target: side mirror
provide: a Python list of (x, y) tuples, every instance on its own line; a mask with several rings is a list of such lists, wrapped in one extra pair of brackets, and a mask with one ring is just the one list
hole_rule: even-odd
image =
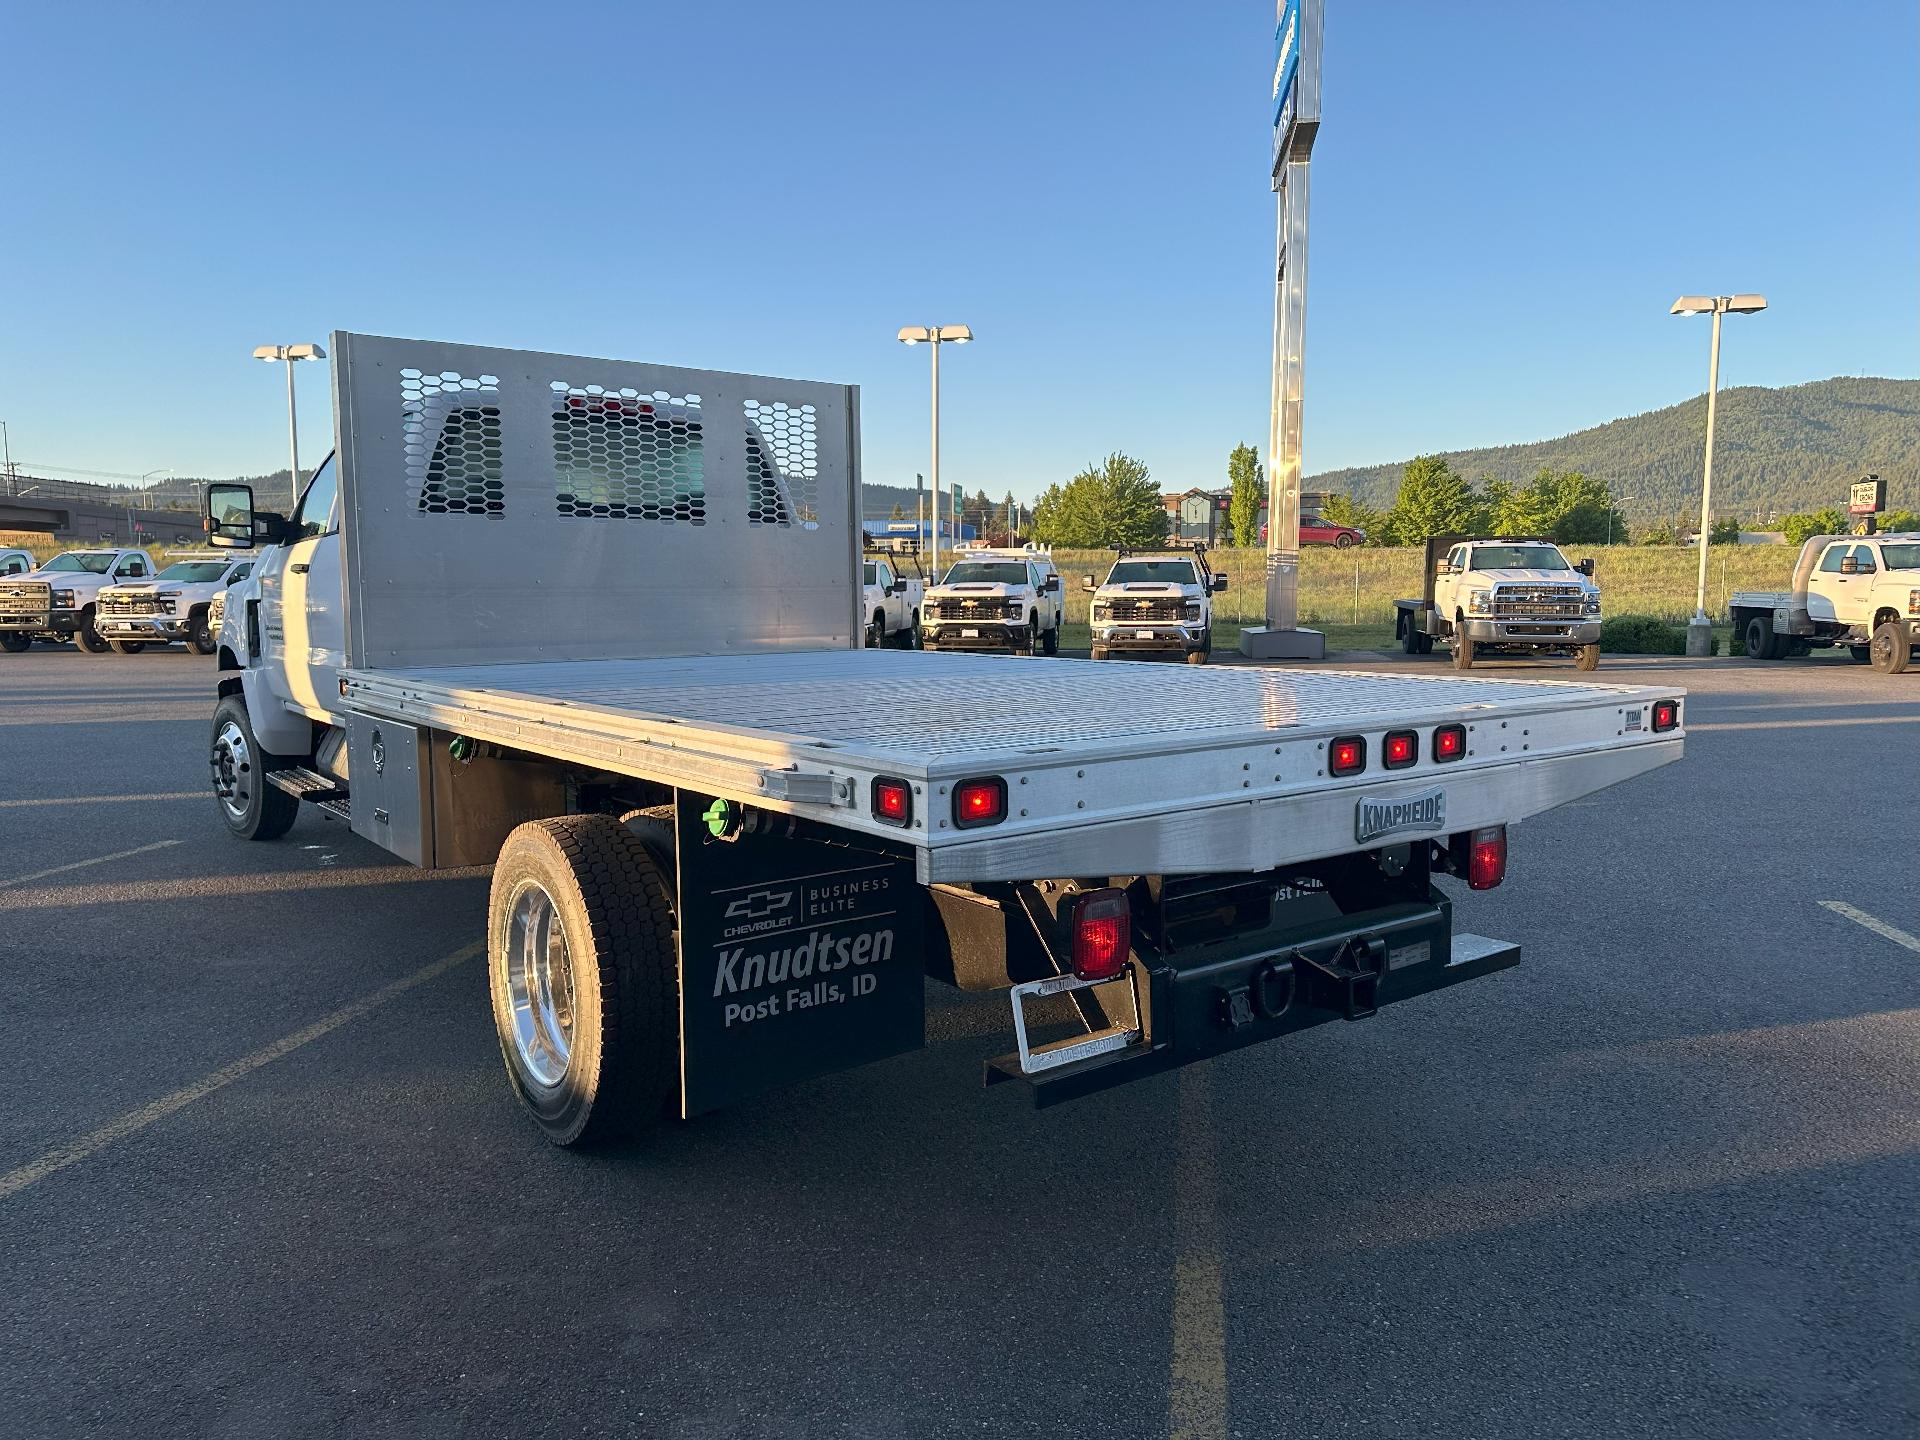
[(203, 506), (203, 528), (210, 545), (219, 548), (253, 548), (256, 539), (253, 491), (249, 485), (233, 483), (211, 483), (206, 488)]
[(1595, 563), (1594, 558), (1588, 557), (1579, 561), (1575, 568), (1577, 572), (1589, 578), (1594, 575)]
[(1083, 578), (1081, 585), (1082, 590), (1087, 593), (1092, 593), (1096, 592), (1098, 587), (1095, 576), (1091, 574), (1086, 574)]
[(1044, 588), (1047, 593), (1059, 593), (1062, 589), (1062, 579), (1057, 573), (1047, 576)]
[(1855, 575), (1859, 573), (1859, 564), (1855, 557), (1849, 556), (1842, 559), (1839, 572), (1843, 575)]
[(1220, 593), (1226, 591), (1228, 587), (1228, 577), (1224, 575), (1213, 575), (1211, 579), (1210, 588), (1213, 593)]
[(1436, 562), (1435, 569), (1436, 576), (1445, 576), (1452, 573), (1451, 566), (1445, 559)]

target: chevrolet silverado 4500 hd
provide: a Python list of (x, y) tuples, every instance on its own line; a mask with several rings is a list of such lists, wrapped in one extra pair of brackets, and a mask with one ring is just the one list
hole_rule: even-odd
[[(1012, 1046), (985, 1069), (1046, 1105), (1335, 1020), (1349, 1020), (1518, 963), (1517, 946), (1454, 930), (1447, 874), (1476, 891), (1502, 883), (1513, 822), (1681, 758), (1683, 701), (1674, 689), (1330, 672), (1013, 664), (991, 656), (914, 654), (862, 646), (857, 391), (848, 386), (338, 333), (332, 339), (337, 444), (288, 519), (255, 511), (247, 486), (210, 485), (206, 521), (214, 545), (255, 553), (254, 574), (228, 592), (209, 751), (216, 806), (236, 837), (264, 840), (286, 832), (303, 803), (347, 819), (355, 833), (419, 866), (492, 865), (485, 939), (492, 1010), (509, 1083), (548, 1139), (564, 1145), (715, 1107), (924, 1045), (924, 980), (1010, 994)], [(1031, 1002), (1065, 996), (1069, 1034), (1030, 1024)], [(628, 404), (570, 406), (586, 386)]]
[(1729, 603), (1730, 618), (1750, 657), (1770, 660), (1808, 654), (1812, 648), (1846, 645), (1855, 660), (1869, 663), (1884, 674), (1905, 672), (1920, 641), (1920, 533), (1813, 537), (1803, 544), (1789, 592), (1734, 592)]
[(163, 645), (183, 640), (191, 651), (203, 655), (215, 654), (214, 631), (210, 619), (211, 602), (227, 587), (246, 577), (251, 568), (251, 557), (217, 553), (210, 555), (176, 555), (153, 579), (121, 582), (101, 588), (95, 600), (95, 627), (117, 653), (139, 653), (147, 644)]
[(1477, 657), (1492, 654), (1572, 655), (1580, 671), (1598, 668), (1602, 624), (1600, 590), (1592, 578), (1592, 560), (1571, 564), (1552, 541), (1536, 539), (1478, 539), (1440, 536), (1427, 542), (1423, 599), (1396, 601), (1398, 636), (1407, 654), (1429, 653), (1436, 638), (1447, 640), (1456, 669), (1469, 670)]

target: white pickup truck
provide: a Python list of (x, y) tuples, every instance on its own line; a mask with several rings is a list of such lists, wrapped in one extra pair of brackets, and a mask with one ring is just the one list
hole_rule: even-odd
[[(862, 606), (866, 619), (865, 644), (869, 649), (888, 645), (908, 649), (918, 648), (926, 585), (924, 575), (919, 571), (917, 558), (907, 552), (868, 553), (862, 563)], [(913, 574), (906, 574), (902, 563), (913, 565)]]
[(103, 587), (96, 596), (95, 628), (117, 653), (138, 653), (150, 644), (161, 645), (183, 640), (192, 652), (208, 656), (215, 653), (215, 633), (209, 618), (212, 601), (229, 586), (247, 577), (252, 565), (251, 557), (217, 553), (209, 555), (180, 555), (168, 557), (172, 562), (149, 580), (123, 582)]
[(1008, 650), (1018, 655), (1057, 654), (1064, 617), (1064, 585), (1048, 550), (1032, 547), (1014, 550), (973, 549), (956, 551), (947, 572), (927, 588), (922, 623), (923, 649)]
[(0, 579), (24, 575), (35, 569), (37, 563), (30, 552), (22, 549), (0, 548)]
[(1846, 646), (1855, 660), (1870, 663), (1882, 673), (1897, 674), (1906, 670), (1920, 641), (1920, 533), (1865, 536), (1815, 536), (1806, 542), (1797, 561), (1791, 589), (1783, 592), (1733, 592), (1729, 604), (1730, 618), (1750, 657), (1769, 660), (1807, 654), (1815, 647)]
[(86, 653), (105, 653), (110, 644), (96, 629), (96, 599), (102, 588), (119, 582), (149, 578), (155, 567), (145, 551), (137, 549), (101, 549), (65, 551), (27, 574), (0, 581), (0, 648), (9, 653), (25, 652), (35, 640), (57, 643), (70, 639)]
[(1089, 608), (1092, 658), (1099, 661), (1115, 653), (1170, 653), (1183, 656), (1189, 664), (1206, 664), (1212, 649), (1212, 596), (1227, 589), (1227, 577), (1211, 573), (1202, 547), (1188, 552), (1140, 555), (1123, 551), (1100, 585), (1088, 574), (1082, 588), (1093, 595)]
[[(246, 485), (207, 487), (209, 539), (258, 556), (253, 576), (229, 592), (210, 742), (212, 795), (234, 836), (261, 841), (286, 833), (304, 802), (349, 821), (354, 833), (420, 867), (492, 866), (485, 944), (493, 1016), (510, 1086), (550, 1141), (570, 1145), (737, 1103), (772, 1088), (924, 1046), (924, 980), (1010, 995), (1011, 1048), (985, 1068), (1045, 1105), (1380, 1009), (1517, 964), (1518, 946), (1455, 930), (1445, 874), (1477, 892), (1502, 883), (1512, 823), (1682, 757), (1682, 699), (1674, 689), (1268, 669), (1009, 665), (993, 657), (864, 649), (859, 564), (857, 390), (813, 382), (335, 333), (336, 447), (288, 519), (256, 512)], [(584, 382), (664, 398), (657, 409), (566, 415), (563, 397)], [(697, 499), (698, 522), (625, 499), (616, 514), (580, 511), (580, 486)], [(808, 497), (804, 509), (768, 510), (763, 456)], [(806, 416), (807, 444), (780, 449), (768, 413)], [(556, 445), (592, 455), (597, 475), (556, 477)], [(1070, 1021), (1036, 1032), (1029, 1003), (1063, 996)], [(464, 393), (437, 410), (414, 403), (423, 381)]]
[(1436, 639), (1447, 640), (1456, 669), (1469, 670), (1479, 656), (1491, 654), (1571, 655), (1581, 671), (1593, 671), (1600, 664), (1601, 596), (1590, 558), (1573, 565), (1554, 542), (1540, 539), (1481, 539), (1444, 535), (1427, 541), (1423, 598), (1396, 601), (1397, 635), (1407, 655), (1429, 653)]

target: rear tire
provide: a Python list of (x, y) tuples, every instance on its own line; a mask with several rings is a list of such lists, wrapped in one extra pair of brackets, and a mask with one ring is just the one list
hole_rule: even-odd
[(114, 653), (125, 655), (137, 654), (144, 651), (147, 642), (116, 640), (108, 640), (108, 645)]
[(1747, 622), (1743, 634), (1746, 653), (1751, 658), (1770, 660), (1778, 658), (1775, 647), (1776, 637), (1770, 616), (1753, 615)]
[(1873, 632), (1871, 644), (1871, 664), (1876, 671), (1888, 675), (1903, 673), (1909, 666), (1911, 655), (1911, 645), (1905, 627), (1897, 621), (1886, 621)]
[(291, 762), (265, 751), (255, 738), (243, 697), (234, 694), (220, 700), (213, 718), (210, 759), (214, 793), (224, 820), (231, 832), (244, 840), (273, 840), (287, 833), (298, 815), (299, 801), (266, 780), (267, 771)]
[(1576, 668), (1581, 671), (1594, 671), (1599, 667), (1601, 654), (1600, 646), (1597, 642), (1579, 647), (1575, 658)]
[(104, 654), (109, 650), (109, 642), (94, 629), (94, 612), (90, 606), (82, 612), (80, 628), (73, 633), (74, 642), (81, 651), (91, 654)]
[(1402, 615), (1399, 621), (1403, 651), (1407, 656), (1414, 656), (1423, 653), (1420, 647), (1420, 641), (1424, 638), (1415, 628), (1410, 615)]
[(495, 863), (489, 907), (489, 983), (496, 1029), (510, 1082), (545, 1137), (556, 1145), (590, 1144), (645, 1129), (678, 1112), (679, 1038), (676, 923), (666, 869), (642, 839), (607, 815), (574, 815), (522, 824), (508, 836)]
[(9, 632), (0, 634), (0, 651), (12, 654), (24, 653), (31, 648), (32, 640), (30, 636)]
[(1852, 660), (1857, 663), (1870, 663), (1872, 658), (1872, 646), (1868, 645), (1851, 645), (1847, 647)]

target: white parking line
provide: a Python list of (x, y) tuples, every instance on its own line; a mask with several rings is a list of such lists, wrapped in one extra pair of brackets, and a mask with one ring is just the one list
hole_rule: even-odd
[(478, 942), (464, 947), (307, 1026), (116, 1119), (13, 1170), (0, 1175), (0, 1200), (8, 1199), (46, 1177), (82, 1161), (107, 1146), (136, 1133), (365, 1014), (482, 952)]
[(1168, 1426), (1171, 1440), (1225, 1440), (1227, 1433), (1227, 1387), (1223, 1273), (1217, 1200), (1217, 1168), (1211, 1071), (1206, 1066), (1189, 1066), (1180, 1073), (1174, 1184), (1174, 1266), (1172, 1308), (1172, 1344)]
[(16, 885), (50, 876), (126, 858), (181, 844), (179, 839), (169, 839), (113, 853), (0, 880), (0, 887)]
[(1920, 938), (1876, 918), (1842, 901), (1823, 900), (1818, 902), (1822, 906), (1870, 930), (1915, 953), (1920, 954)]
[(210, 792), (205, 790), (182, 792), (162, 792), (138, 794), (72, 796), (0, 800), (0, 809), (149, 801), (178, 801), (205, 798)]

